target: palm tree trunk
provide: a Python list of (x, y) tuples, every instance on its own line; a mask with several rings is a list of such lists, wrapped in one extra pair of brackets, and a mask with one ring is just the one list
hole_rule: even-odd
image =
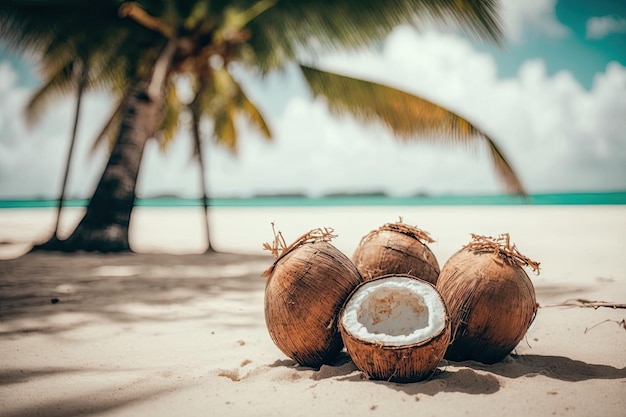
[(206, 253), (216, 252), (212, 245), (208, 217), (208, 200), (206, 178), (206, 173), (203, 156), (199, 127), (200, 119), (197, 106), (193, 103), (191, 107), (192, 109), (192, 127), (195, 152), (198, 158), (201, 176), (202, 200), (204, 215), (204, 222), (207, 240), (207, 248)]
[(58, 201), (56, 221), (55, 227), (52, 239), (58, 239), (58, 235), (62, 209), (66, 195), (69, 176), (71, 169), (71, 165), (79, 121), (82, 98), (86, 84), (88, 71), (84, 61), (80, 60), (78, 67), (79, 75), (78, 73), (79, 81), (77, 90), (76, 107), (73, 127), (70, 146), (66, 161), (65, 171), (60, 196)]
[(153, 77), (149, 80), (138, 80), (131, 88), (131, 93), (123, 106), (122, 121), (119, 133), (102, 176), (88, 205), (85, 215), (68, 239), (59, 242), (55, 250), (72, 251), (83, 250), (87, 251), (116, 252), (130, 251), (129, 234), (130, 219), (135, 200), (135, 191), (143, 154), (147, 140), (152, 137), (160, 124), (164, 98), (163, 92), (167, 74), (175, 49), (175, 44), (171, 41), (162, 52), (153, 69)]
[(74, 121), (68, 154), (66, 159), (65, 170), (60, 194), (57, 205), (57, 212), (55, 226), (53, 233), (49, 240), (42, 244), (33, 246), (33, 251), (40, 250), (57, 250), (59, 243), (59, 229), (61, 216), (67, 189), (67, 185), (70, 173), (78, 126), (79, 122), (82, 99), (87, 80), (88, 71), (85, 62), (80, 59), (77, 68), (79, 80), (76, 93), (77, 97), (74, 117)]
[(63, 242), (63, 250), (71, 251), (78, 250), (109, 252), (130, 251), (129, 238), (129, 228), (131, 213), (134, 206), (136, 185), (143, 154), (147, 140), (153, 133), (153, 121), (157, 119), (161, 105), (151, 100), (146, 93), (147, 83), (139, 83), (125, 105), (125, 112), (119, 135), (98, 185), (90, 201), (85, 215), (69, 238)]

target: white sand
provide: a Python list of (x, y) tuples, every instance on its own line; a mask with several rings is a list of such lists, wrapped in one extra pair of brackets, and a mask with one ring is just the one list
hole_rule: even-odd
[[(0, 210), (0, 257), (16, 259), (0, 260), (0, 416), (82, 416), (86, 415), (147, 416), (300, 416), (345, 415), (496, 416), (511, 415), (624, 416), (626, 405), (626, 331), (616, 323), (626, 318), (626, 309), (549, 307), (575, 297), (626, 304), (626, 206), (516, 206), (508, 207), (352, 207), (330, 208), (214, 208), (210, 219), (217, 249), (237, 254), (168, 256), (161, 253), (197, 253), (203, 251), (201, 208), (167, 209), (137, 208), (133, 223), (132, 246), (143, 255), (33, 254), (19, 257), (33, 242), (44, 238), (53, 223), (53, 209)], [(361, 236), (383, 224), (399, 218), (430, 232), (438, 242), (430, 246), (441, 263), (468, 241), (470, 232), (493, 235), (508, 231), (522, 253), (542, 263), (542, 275), (533, 278), (541, 308), (525, 340), (503, 362), (489, 366), (471, 362), (441, 362), (440, 373), (430, 381), (405, 385), (365, 380), (346, 355), (319, 370), (297, 367), (275, 347), (268, 335), (263, 318), (263, 280), (258, 276), (272, 261), (260, 246), (272, 238), (270, 222), (274, 220), (288, 241), (317, 226), (332, 226), (340, 236), (333, 243), (350, 257)], [(73, 210), (64, 223), (66, 229), (78, 218), (81, 210)]]

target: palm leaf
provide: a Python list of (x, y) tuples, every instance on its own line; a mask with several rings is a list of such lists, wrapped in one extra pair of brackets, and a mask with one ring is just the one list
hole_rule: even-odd
[(0, 4), (0, 36), (11, 49), (22, 50), (27, 48), (40, 52), (59, 43), (70, 45), (89, 39), (88, 44), (101, 46), (106, 45), (108, 38), (107, 34), (130, 27), (130, 21), (121, 20), (118, 15), (119, 2), (114, 0), (91, 2), (72, 0), (45, 1), (37, 0), (3, 0)]
[[(57, 68), (72, 56), (82, 57), (89, 65), (91, 71), (99, 72), (101, 82), (111, 71), (119, 81), (120, 75), (132, 77), (145, 60), (140, 58), (150, 55), (155, 56), (159, 53), (146, 53), (154, 49), (160, 50), (165, 40), (156, 36), (150, 29), (143, 27), (133, 20), (120, 18), (118, 12), (121, 0), (100, 0), (96, 2), (87, 2), (79, 0), (57, 0), (53, 1), (31, 0), (1, 0), (0, 5), (0, 39), (8, 49), (18, 53), (29, 53), (42, 58), (44, 71), (48, 68)], [(44, 73), (44, 79), (49, 77)]]
[(381, 123), (388, 128), (398, 137), (404, 140), (424, 140), (451, 145), (463, 145), (474, 149), (481, 143), (486, 144), (496, 172), (509, 191), (519, 194), (525, 194), (522, 184), (501, 151), (489, 136), (462, 117), (431, 102), (399, 90), (379, 84), (322, 71), (306, 66), (300, 66), (308, 84), (315, 95), (321, 95), (325, 97), (332, 113), (339, 115), (351, 115), (363, 123)]
[(237, 115), (241, 115), (247, 118), (248, 122), (260, 132), (266, 140), (272, 140), (272, 134), (261, 112), (251, 100), (247, 96), (241, 86), (232, 76), (228, 71), (222, 69), (220, 74), (224, 79), (221, 83), (228, 83), (228, 89), (231, 93), (231, 97), (229, 105), (233, 114)]
[(225, 68), (211, 69), (210, 76), (203, 74), (204, 78), (198, 82), (196, 96), (191, 104), (192, 108), (199, 116), (206, 116), (213, 120), (214, 126), (214, 139), (232, 152), (237, 153), (238, 137), (235, 121), (238, 116), (244, 116), (268, 141), (272, 137), (271, 132), (260, 111), (247, 96), (239, 84)]
[(117, 138), (117, 133), (119, 130), (122, 119), (122, 110), (125, 105), (125, 101), (130, 93), (130, 89), (117, 103), (103, 127), (93, 141), (90, 152), (92, 155), (103, 142), (109, 143), (109, 148), (112, 148), (114, 142)]
[(26, 119), (29, 124), (37, 123), (49, 104), (60, 97), (72, 91), (76, 86), (78, 81), (75, 75), (75, 61), (66, 61), (57, 71), (48, 78), (44, 82), (31, 97), (28, 102), (26, 108)]
[(303, 49), (312, 52), (320, 49), (329, 50), (353, 50), (381, 40), (394, 28), (405, 23), (416, 27), (433, 22), (452, 24), (463, 29), (466, 33), (474, 38), (502, 44), (503, 34), (499, 21), (498, 0), (387, 0), (383, 1), (365, 0), (321, 0), (317, 1), (297, 0), (281, 0), (247, 24), (253, 35), (249, 42), (255, 52), (255, 62), (264, 72), (281, 67), (289, 60), (294, 60)]
[(228, 149), (232, 153), (237, 153), (238, 137), (234, 122), (234, 115), (232, 112), (232, 108), (227, 107), (221, 112), (214, 117), (214, 136), (217, 141)]
[(178, 130), (178, 124), (180, 115), (184, 106), (179, 100), (177, 91), (174, 83), (172, 81), (168, 87), (165, 101), (163, 122), (158, 133), (160, 148), (163, 152), (167, 149)]
[(272, 139), (272, 135), (270, 130), (261, 113), (255, 105), (254, 105), (240, 88), (240, 106), (241, 112), (247, 116), (249, 122), (260, 131), (265, 139), (270, 140)]
[(214, 107), (213, 119), (214, 123), (214, 136), (217, 142), (223, 145), (233, 153), (237, 153), (238, 137), (235, 125), (236, 108), (233, 101), (237, 94), (238, 86), (225, 68), (215, 69), (213, 75), (214, 99), (213, 103)]

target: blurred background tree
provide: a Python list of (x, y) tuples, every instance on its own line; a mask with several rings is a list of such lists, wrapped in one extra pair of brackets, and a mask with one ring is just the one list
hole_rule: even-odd
[[(366, 47), (380, 40), (395, 27), (402, 24), (417, 25), (434, 21), (458, 26), (471, 36), (482, 40), (501, 43), (502, 35), (498, 15), (498, 2), (487, 0), (356, 1), (326, 0), (313, 2), (289, 0), (225, 1), (193, 0), (144, 0), (133, 2), (114, 0), (87, 2), (80, 0), (4, 0), (0, 5), (0, 39), (14, 51), (33, 54), (41, 61), (43, 83), (26, 108), (29, 120), (33, 122), (58, 95), (74, 91), (78, 98), (72, 140), (73, 144), (80, 108), (80, 98), (85, 91), (102, 88), (119, 98), (109, 120), (95, 139), (95, 143), (109, 143), (111, 148), (108, 162), (81, 221), (67, 239), (59, 239), (57, 229), (51, 239), (39, 247), (46, 250), (130, 251), (129, 228), (143, 152), (148, 139), (157, 138), (164, 148), (174, 138), (182, 111), (190, 112), (195, 154), (201, 165), (203, 197), (209, 251), (213, 249), (208, 228), (207, 187), (202, 153), (200, 123), (203, 118), (211, 119), (213, 127), (212, 138), (235, 153), (239, 139), (235, 121), (243, 115), (269, 140), (271, 132), (260, 111), (247, 96), (231, 70), (241, 67), (264, 75), (296, 63), (314, 95), (324, 95), (329, 108), (336, 114), (350, 114), (365, 123), (382, 123), (402, 140), (436, 140), (446, 144), (473, 146), (487, 144), (496, 173), (510, 192), (525, 194), (522, 185), (493, 140), (467, 120), (429, 101), (383, 85), (327, 72), (301, 63), (305, 54), (309, 57), (331, 50), (347, 51)], [(193, 92), (192, 101), (181, 102), (176, 87), (181, 77), (190, 80)], [(71, 144), (65, 172), (68, 177), (71, 155)], [(65, 179), (58, 210), (65, 194)]]

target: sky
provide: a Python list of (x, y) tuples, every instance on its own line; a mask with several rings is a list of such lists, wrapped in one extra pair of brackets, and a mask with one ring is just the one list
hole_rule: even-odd
[[(394, 29), (378, 49), (320, 56), (312, 63), (320, 68), (389, 85), (433, 101), (470, 120), (496, 141), (529, 193), (626, 191), (626, 3), (622, 0), (526, 0), (502, 0), (502, 16), (507, 38), (505, 49), (470, 40), (460, 32), (429, 25), (418, 30), (405, 26)], [(497, 178), (484, 148), (474, 151), (458, 146), (442, 145), (427, 141), (398, 142), (384, 127), (360, 124), (350, 117), (336, 118), (329, 113), (322, 98), (313, 98), (295, 67), (290, 67), (283, 73), (261, 77), (238, 70), (237, 75), (249, 96), (261, 109), (274, 135), (273, 142), (266, 141), (241, 120), (239, 151), (235, 156), (207, 140), (205, 146), (209, 192), (213, 197), (249, 197), (254, 195), (302, 193), (313, 197), (327, 194), (385, 192), (394, 196), (505, 193), (503, 183)], [(59, 195), (72, 126), (75, 103), (71, 96), (54, 103), (35, 127), (25, 124), (22, 108), (40, 81), (31, 61), (9, 53), (0, 47), (0, 199), (54, 198)], [(137, 188), (138, 197), (174, 195), (191, 198), (200, 196), (200, 170), (192, 155), (191, 138), (184, 128), (164, 153), (153, 140), (148, 143)], [(92, 141), (111, 110), (112, 99), (105, 91), (86, 95), (69, 182), (70, 197), (90, 197), (106, 163), (106, 149), (90, 152)], [(202, 130), (208, 133), (211, 125), (205, 124)]]

